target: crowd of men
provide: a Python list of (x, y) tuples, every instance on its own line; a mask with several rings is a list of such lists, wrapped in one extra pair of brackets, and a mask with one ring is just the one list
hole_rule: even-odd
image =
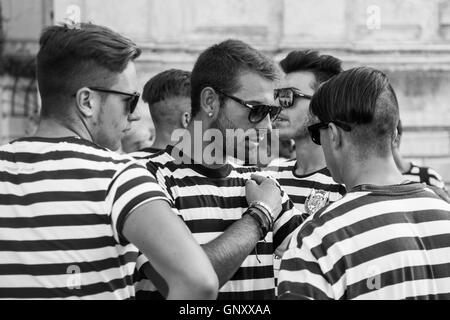
[[(242, 41), (228, 40), (211, 46), (200, 54), (191, 72), (175, 69), (165, 70), (148, 81), (143, 89), (138, 87), (135, 62), (142, 52), (134, 42), (103, 26), (82, 23), (79, 27), (53, 26), (43, 30), (37, 61), (37, 77), (42, 103), (41, 120), (36, 134), (0, 146), (0, 299), (216, 299), (239, 300), (289, 299), (450, 299), (450, 203), (442, 179), (434, 170), (405, 161), (399, 152), (402, 127), (396, 94), (385, 73), (367, 66), (344, 70), (338, 58), (311, 50), (290, 52), (278, 65), (270, 58)], [(142, 92), (142, 100), (148, 104), (155, 127), (156, 137), (152, 147), (129, 154), (117, 154), (122, 139), (139, 118), (136, 109)], [(270, 163), (251, 156), (264, 150), (273, 157), (277, 150), (268, 140), (273, 141), (276, 130), (281, 141), (295, 141), (295, 158)], [(229, 132), (255, 133), (253, 137)]]

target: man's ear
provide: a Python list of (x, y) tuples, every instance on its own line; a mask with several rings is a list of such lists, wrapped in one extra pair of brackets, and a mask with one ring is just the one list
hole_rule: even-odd
[(94, 116), (96, 104), (99, 103), (95, 98), (93, 93), (91, 89), (85, 88), (81, 88), (76, 94), (76, 106), (79, 112), (84, 116), (88, 118)]
[(189, 112), (185, 112), (181, 115), (181, 119), (180, 119), (182, 127), (185, 129), (187, 128), (191, 120), (191, 114)]
[(334, 149), (339, 149), (342, 145), (342, 132), (333, 122), (329, 123), (329, 130), (328, 128), (327, 133), (329, 136), (330, 146)]
[(392, 146), (393, 148), (397, 148), (397, 150), (400, 146), (401, 135), (398, 132), (398, 130), (395, 131), (395, 136), (392, 142)]
[(210, 87), (207, 87), (202, 90), (200, 98), (200, 109), (210, 118), (214, 120), (216, 119), (219, 112), (220, 104), (219, 96), (218, 95), (215, 91), (215, 90)]

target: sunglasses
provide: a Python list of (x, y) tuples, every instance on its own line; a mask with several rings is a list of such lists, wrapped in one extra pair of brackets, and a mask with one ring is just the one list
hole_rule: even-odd
[(250, 109), (249, 115), (248, 119), (250, 123), (256, 124), (264, 120), (269, 114), (271, 121), (275, 121), (279, 115), (281, 111), (281, 107), (272, 105), (262, 104), (252, 104), (234, 96), (226, 94), (220, 90), (216, 90), (216, 91), (228, 98), (244, 106), (245, 107)]
[(126, 101), (128, 102), (128, 106), (129, 114), (133, 114), (138, 104), (140, 98), (140, 94), (138, 92), (130, 93), (120, 91), (105, 89), (107, 88), (97, 87), (87, 87), (91, 90), (106, 93), (122, 95), (128, 96), (130, 98)]
[(324, 122), (320, 122), (315, 124), (308, 127), (308, 131), (313, 142), (318, 145), (321, 145), (320, 136), (320, 130), (328, 128), (329, 124), (332, 123), (341, 128), (345, 131), (349, 132), (352, 130), (351, 129), (350, 125), (344, 122), (337, 120), (333, 120), (335, 121)]
[(276, 89), (274, 91), (274, 98), (275, 100), (279, 99), (280, 106), (283, 108), (289, 108), (293, 106), (295, 102), (295, 98), (304, 98), (310, 100), (311, 100), (313, 96), (302, 93), (299, 89), (292, 87), (288, 88), (284, 88)]

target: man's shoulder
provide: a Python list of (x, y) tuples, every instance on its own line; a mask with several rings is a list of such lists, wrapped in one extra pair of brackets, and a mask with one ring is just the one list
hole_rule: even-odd
[(9, 155), (16, 155), (16, 160), (20, 162), (20, 158), (27, 159), (33, 159), (33, 161), (57, 160), (82, 159), (91, 162), (100, 162), (103, 164), (115, 164), (120, 165), (135, 161), (132, 157), (118, 153), (102, 147), (92, 142), (75, 137), (61, 138), (40, 138), (30, 137), (16, 140), (0, 147), (0, 150), (6, 158)]
[(151, 152), (146, 149), (144, 149), (127, 155), (131, 157), (136, 160), (140, 163), (144, 165), (152, 165), (157, 167), (166, 166), (171, 166), (172, 163), (177, 164), (176, 159), (166, 150), (160, 150), (157, 152)]
[(366, 196), (369, 192), (354, 192), (345, 195), (340, 199), (322, 208), (315, 213), (310, 215), (302, 224), (298, 229), (298, 236), (302, 238), (307, 237), (314, 233), (323, 235), (328, 234), (330, 230), (341, 228), (347, 225), (347, 221), (346, 214), (350, 212), (355, 212), (364, 206), (367, 202)]

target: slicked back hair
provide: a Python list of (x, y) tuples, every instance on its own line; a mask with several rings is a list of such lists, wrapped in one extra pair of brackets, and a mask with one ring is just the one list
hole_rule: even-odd
[(140, 56), (141, 51), (134, 42), (105, 27), (88, 23), (83, 23), (78, 26), (70, 27), (64, 25), (47, 27), (43, 32), (40, 38), (40, 48), (37, 58), (37, 76), (39, 89), (42, 99), (42, 116), (57, 115), (65, 110), (50, 110), (56, 103), (45, 103), (51, 101), (61, 103), (57, 108), (63, 108), (66, 101), (81, 88), (87, 86), (99, 86), (109, 88), (115, 83), (117, 75), (125, 70), (129, 62)]
[(191, 72), (175, 69), (170, 69), (160, 73), (151, 78), (145, 85), (143, 91), (143, 101), (150, 105), (164, 100), (171, 97), (190, 97), (191, 87), (191, 80), (190, 82)]
[(174, 126), (177, 124), (182, 113), (186, 112), (186, 110), (177, 110), (174, 105), (170, 105), (164, 102), (168, 99), (177, 97), (184, 98), (190, 98), (191, 92), (191, 72), (175, 69), (170, 69), (160, 73), (151, 78), (145, 85), (143, 91), (143, 101), (148, 103), (150, 112), (155, 125), (165, 126), (166, 125)]
[(396, 95), (386, 75), (378, 70), (366, 67), (360, 67), (345, 71), (326, 82), (316, 91), (310, 105), (310, 112), (324, 122), (330, 122), (337, 120), (349, 123), (352, 128), (350, 135), (353, 141), (358, 147), (362, 154), (368, 154), (373, 151), (380, 156), (390, 155), (392, 142), (395, 137), (399, 118), (399, 109)]
[(191, 79), (191, 86), (192, 116), (194, 116), (200, 111), (200, 96), (204, 88), (211, 87), (222, 91), (228, 94), (232, 94), (240, 89), (238, 79), (239, 75), (245, 72), (253, 72), (269, 80), (274, 81), (279, 78), (279, 70), (273, 61), (249, 45), (239, 40), (226, 40), (207, 49), (200, 55), (193, 69)]
[(314, 74), (316, 81), (314, 89), (317, 89), (320, 84), (328, 80), (332, 77), (342, 72), (342, 61), (330, 55), (320, 55), (318, 51), (308, 50), (303, 51), (292, 51), (280, 62), (280, 66), (286, 74), (302, 71), (308, 71)]

